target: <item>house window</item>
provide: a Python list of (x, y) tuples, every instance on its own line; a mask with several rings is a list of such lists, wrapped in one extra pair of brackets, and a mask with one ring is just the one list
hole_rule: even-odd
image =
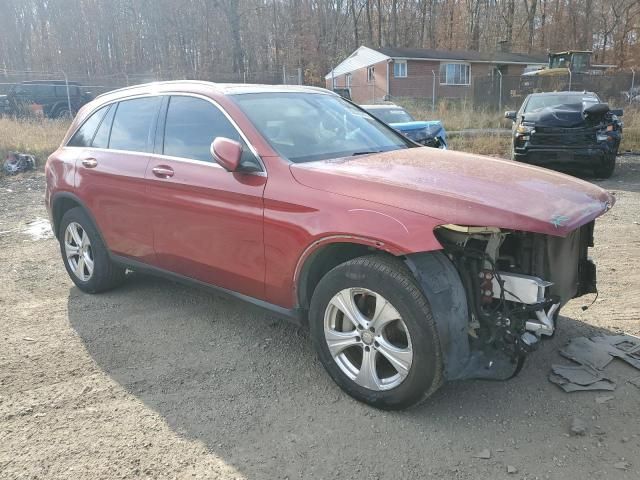
[(351, 73), (347, 73), (346, 75), (345, 73), (345, 86), (346, 88), (350, 88), (352, 85), (352, 75)]
[(374, 83), (375, 75), (375, 67), (371, 66), (367, 68), (367, 82), (370, 83)]
[(470, 65), (461, 63), (442, 63), (440, 66), (440, 84), (445, 85), (470, 85)]
[(406, 61), (402, 61), (396, 60), (395, 62), (394, 60), (394, 65), (393, 69), (395, 78), (406, 78), (407, 76), (407, 63)]

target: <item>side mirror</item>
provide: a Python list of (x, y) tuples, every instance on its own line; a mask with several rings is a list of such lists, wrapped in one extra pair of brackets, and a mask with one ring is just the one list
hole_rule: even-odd
[(515, 111), (507, 111), (504, 113), (504, 117), (513, 121), (515, 121), (517, 112)]
[(623, 115), (623, 109), (612, 109), (610, 112), (618, 117), (622, 117)]
[(210, 151), (215, 161), (219, 164), (226, 170), (230, 172), (234, 172), (238, 169), (243, 151), (243, 147), (239, 142), (223, 137), (216, 137), (212, 143)]

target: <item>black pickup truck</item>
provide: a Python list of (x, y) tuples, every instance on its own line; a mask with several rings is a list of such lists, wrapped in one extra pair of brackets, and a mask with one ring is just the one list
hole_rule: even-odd
[(82, 106), (92, 100), (92, 94), (82, 91), (80, 84), (76, 82), (68, 82), (68, 96), (67, 92), (67, 85), (64, 81), (46, 80), (38, 80), (36, 81), (27, 81), (11, 86), (6, 95), (0, 95), (0, 114), (11, 116), (26, 116), (33, 112), (32, 107), (35, 105), (40, 106), (45, 117), (50, 118), (61, 118), (65, 117), (72, 118)]
[(593, 92), (549, 92), (531, 94), (527, 96), (518, 112), (512, 111), (505, 112), (505, 117), (513, 120), (512, 155), (513, 160), (559, 169), (576, 168), (592, 170), (598, 177), (608, 178), (614, 173), (616, 158), (622, 135), (623, 124), (620, 118), (623, 114), (622, 110), (613, 110)]

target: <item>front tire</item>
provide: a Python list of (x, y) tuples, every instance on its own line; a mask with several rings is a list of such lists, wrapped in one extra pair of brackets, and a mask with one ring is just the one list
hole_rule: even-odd
[(355, 259), (337, 266), (322, 278), (313, 295), (309, 315), (311, 338), (321, 362), (334, 381), (350, 396), (377, 408), (389, 410), (403, 409), (420, 403), (437, 390), (442, 383), (443, 365), (437, 329), (428, 302), (408, 269), (400, 260), (380, 255), (373, 255)]
[(610, 153), (605, 156), (602, 161), (601, 165), (595, 168), (594, 172), (597, 177), (607, 179), (611, 177), (615, 169), (616, 161), (616, 153)]
[(60, 233), (59, 237), (61, 253), (65, 267), (70, 277), (79, 289), (87, 293), (98, 293), (114, 288), (122, 283), (125, 278), (125, 269), (113, 263), (98, 231), (86, 212), (79, 206), (68, 211), (64, 214), (60, 224)]

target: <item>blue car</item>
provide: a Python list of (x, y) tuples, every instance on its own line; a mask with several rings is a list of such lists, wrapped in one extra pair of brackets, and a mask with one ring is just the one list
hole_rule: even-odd
[(402, 107), (392, 104), (379, 104), (377, 105), (362, 105), (361, 107), (374, 116), (412, 140), (423, 145), (436, 148), (447, 149), (447, 136), (442, 122), (437, 120), (431, 121), (417, 121)]

